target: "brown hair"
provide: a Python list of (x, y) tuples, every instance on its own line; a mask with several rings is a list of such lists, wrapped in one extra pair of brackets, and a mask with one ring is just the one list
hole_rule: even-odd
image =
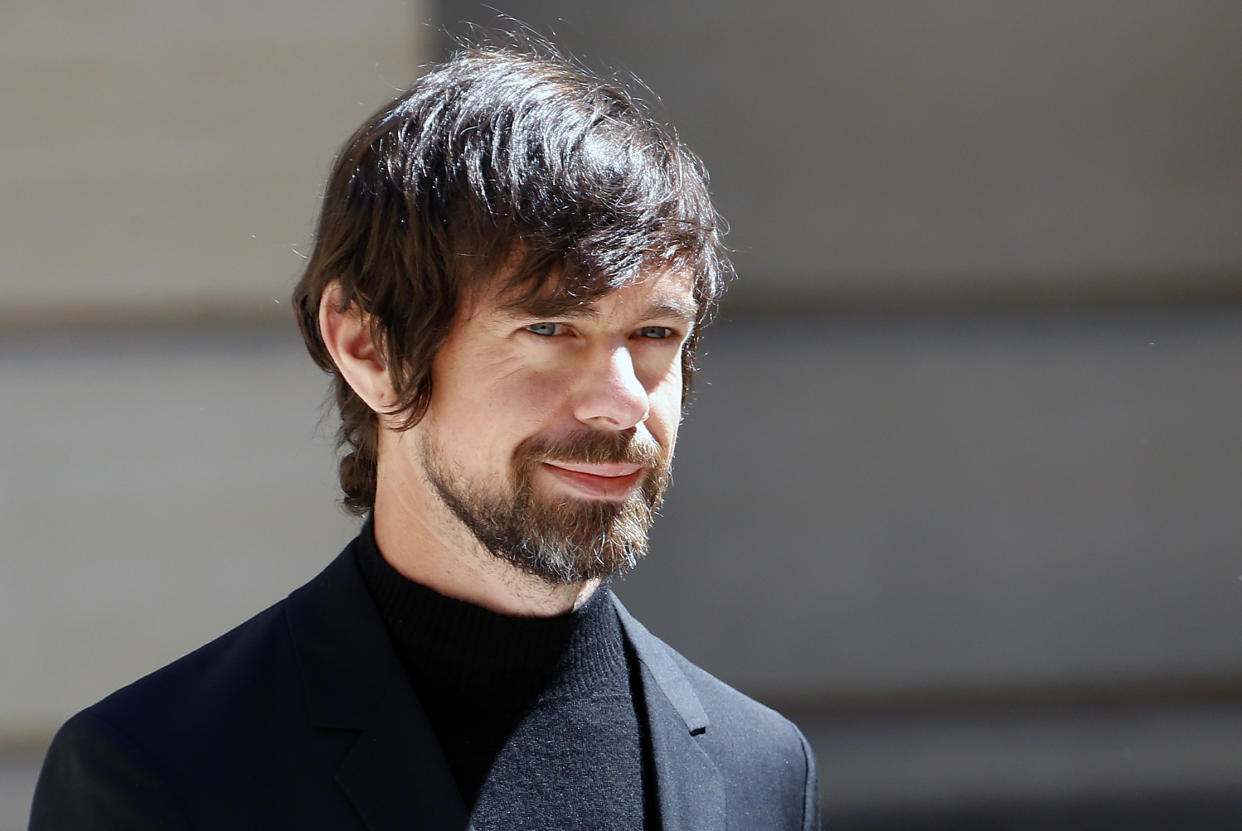
[(414, 425), (426, 411), (431, 395), (430, 361), (445, 339), (461, 301), (503, 272), (509, 289), (528, 299), (546, 295), (561, 302), (588, 303), (659, 268), (692, 274), (699, 317), (682, 355), (687, 393), (700, 329), (709, 321), (732, 269), (721, 241), (722, 223), (711, 204), (703, 163), (620, 85), (607, 82), (550, 51), (540, 54), (491, 47), (463, 49), (446, 63), (433, 67), (409, 90), (371, 116), (344, 145), (329, 177), (311, 256), (292, 298), (310, 356), (333, 377), (333, 392), (342, 419), (337, 442), (347, 449), (339, 467), (346, 508), (359, 515), (374, 505), (378, 418), (339, 375), (317, 327), (320, 298), (330, 282), (339, 280), (343, 310), (355, 304), (368, 317), (398, 396), (392, 412), (404, 414), (403, 427)]

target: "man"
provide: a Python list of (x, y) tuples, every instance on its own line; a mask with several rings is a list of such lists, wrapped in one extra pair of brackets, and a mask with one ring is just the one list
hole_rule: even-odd
[(718, 299), (729, 267), (700, 161), (623, 92), (555, 57), (474, 48), (429, 71), (415, 87), (370, 118), (343, 147), (328, 184), (314, 251), (293, 298), (311, 355), (333, 378), (345, 455), (339, 470), (347, 508), (367, 517), (359, 537), (315, 580), (225, 636), (82, 712), (58, 732), (41, 775), (31, 818), (34, 829), (146, 828), (805, 829), (818, 827), (816, 775), (809, 747), (794, 726), (688, 663), (632, 619), (606, 585), (641, 559), (665, 486), (698, 338)]

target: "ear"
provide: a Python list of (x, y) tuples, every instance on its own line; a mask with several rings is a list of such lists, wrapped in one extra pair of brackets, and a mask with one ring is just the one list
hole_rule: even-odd
[(341, 375), (357, 395), (375, 412), (384, 414), (396, 399), (391, 379), (381, 353), (374, 342), (369, 318), (355, 303), (342, 310), (342, 292), (339, 282), (334, 280), (326, 286), (321, 298), (318, 319), (321, 336), (330, 355)]

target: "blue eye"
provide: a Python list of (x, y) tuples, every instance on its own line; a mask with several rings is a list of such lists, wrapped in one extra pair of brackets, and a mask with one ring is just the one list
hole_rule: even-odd
[(542, 322), (525, 326), (524, 329), (529, 332), (536, 335), (548, 337), (558, 334), (560, 324), (548, 322)]
[(647, 326), (638, 330), (641, 337), (652, 339), (665, 339), (672, 336), (672, 331), (669, 327), (655, 326)]

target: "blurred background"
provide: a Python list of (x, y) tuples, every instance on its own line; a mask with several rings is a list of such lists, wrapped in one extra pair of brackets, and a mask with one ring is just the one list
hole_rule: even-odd
[(322, 183), (335, 150), (361, 120), (450, 48), (449, 35), (518, 18), (596, 67), (637, 76), (660, 96), (656, 108), (707, 161), (741, 275), (704, 347), (696, 401), (681, 436), (675, 481), (647, 563), (617, 588), (632, 610), (691, 659), (798, 721), (818, 752), (825, 817), (835, 829), (1236, 828), (1242, 819), (1242, 112), (1242, 5), (1229, 0), (875, 2), (397, 2), (17, 0), (0, 5), (0, 184), (0, 828), (23, 828), (40, 758), (55, 728), (75, 711), (242, 621), (319, 572), (357, 527), (337, 505), (327, 384), (305, 355), (286, 301), (307, 252)]

